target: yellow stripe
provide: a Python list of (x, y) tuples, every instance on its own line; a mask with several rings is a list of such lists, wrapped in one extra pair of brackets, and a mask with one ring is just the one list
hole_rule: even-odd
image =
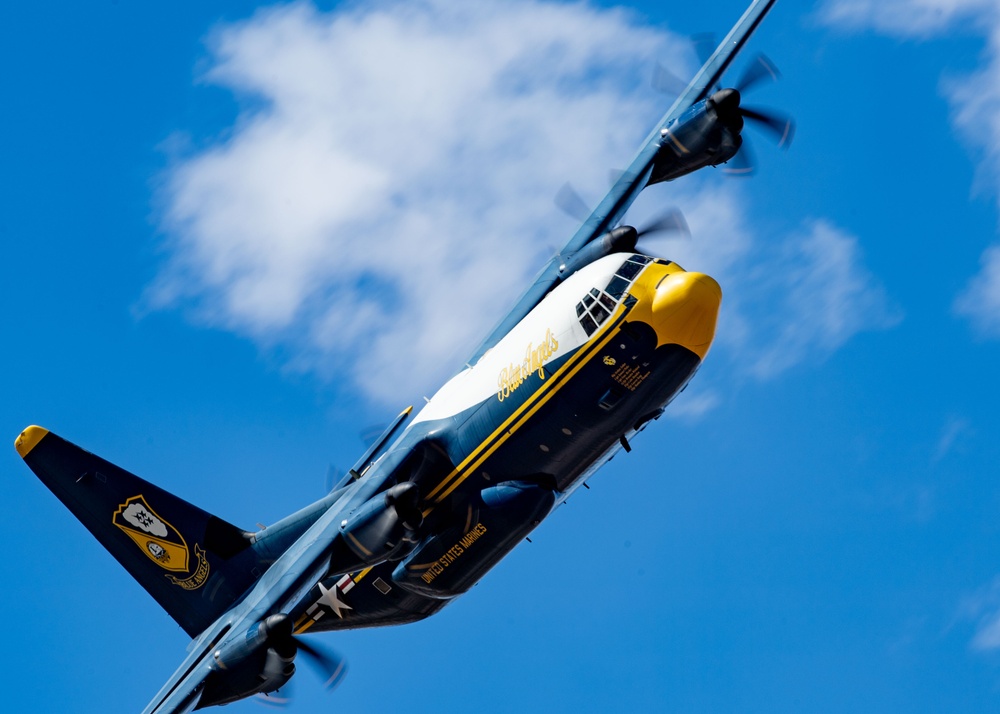
[[(437, 499), (438, 504), (448, 496), (476, 470), (481, 464), (512, 436), (517, 427), (508, 430), (507, 434), (501, 438), (483, 454), (476, 461), (471, 467), (444, 492)], [(527, 421), (558, 392), (562, 385), (558, 385), (553, 389), (549, 390), (524, 416), (521, 422)], [(603, 348), (613, 337), (613, 333), (609, 331), (607, 335), (596, 345), (594, 350), (589, 350), (590, 354)], [(586, 365), (589, 360), (581, 360), (566, 377), (564, 383), (570, 379), (581, 369)]]
[[(562, 385), (576, 374), (587, 362), (593, 353), (603, 348), (614, 334), (614, 328), (625, 309), (623, 300), (612, 319), (605, 323), (604, 334), (583, 345), (581, 349), (499, 427), (486, 439), (428, 495), (428, 499), (434, 498), (436, 503), (440, 503), (458, 487), (488, 457), (513, 434), (517, 427), (510, 427), (516, 421), (523, 421), (529, 418), (561, 389)], [(435, 497), (442, 488), (446, 490)], [(500, 437), (505, 431), (509, 433)]]
[(372, 570), (374, 566), (369, 566), (371, 567), (366, 568), (360, 572), (357, 576), (351, 576), (355, 583), (359, 582), (362, 579)]
[(690, 153), (690, 150), (682, 144), (672, 132), (667, 134), (672, 143), (674, 143), (683, 153), (688, 154)]
[(307, 622), (299, 629), (295, 630), (295, 634), (301, 634), (307, 631), (310, 627), (316, 623), (316, 620), (309, 618)]
[(372, 552), (367, 549), (352, 533), (348, 532), (345, 535), (352, 541), (357, 548), (361, 550), (363, 554), (367, 556), (371, 556)]
[[(612, 332), (611, 328), (615, 325), (625, 308), (623, 300), (612, 319), (607, 320), (603, 328), (606, 335), (600, 336), (591, 342), (584, 344), (571, 359), (533, 394), (499, 427), (488, 437), (440, 483), (427, 495), (426, 500), (434, 499), (440, 490), (446, 487), (452, 479), (459, 475), (471, 461), (477, 458), (478, 453), (522, 415), (525, 411), (533, 406), (533, 402), (540, 400), (558, 387), (564, 376), (568, 379), (575, 371), (569, 375), (565, 374), (578, 363), (582, 364), (595, 351), (604, 345)], [(435, 499), (439, 504), (453, 489)], [(600, 345), (596, 340), (601, 339)]]

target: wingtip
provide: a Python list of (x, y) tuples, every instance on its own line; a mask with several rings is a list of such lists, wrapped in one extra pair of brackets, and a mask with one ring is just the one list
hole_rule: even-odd
[(43, 437), (47, 435), (49, 431), (41, 427), (35, 425), (31, 425), (24, 429), (19, 435), (15, 441), (15, 447), (21, 458), (26, 458)]

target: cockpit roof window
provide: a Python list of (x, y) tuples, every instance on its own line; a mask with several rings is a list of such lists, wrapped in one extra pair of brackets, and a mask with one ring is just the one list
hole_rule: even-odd
[(604, 291), (592, 287), (576, 307), (576, 312), (581, 324), (588, 336), (592, 335), (602, 323), (608, 319), (612, 314), (634, 279), (651, 259), (645, 256), (634, 254), (624, 261), (608, 284)]
[(640, 264), (629, 261), (627, 261), (617, 270), (617, 275), (627, 280), (631, 280), (645, 267)]
[(606, 289), (606, 292), (617, 301), (621, 299), (631, 282), (623, 277), (615, 276), (609, 283)]

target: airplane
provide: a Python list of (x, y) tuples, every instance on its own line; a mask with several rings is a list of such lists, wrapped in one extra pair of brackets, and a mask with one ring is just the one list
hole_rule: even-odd
[(741, 92), (751, 81), (723, 89), (720, 80), (776, 0), (755, 0), (659, 121), (613, 187), (461, 369), (417, 412), (404, 410), (325, 497), (268, 527), (250, 532), (229, 523), (38, 426), (28, 426), (17, 438), (14, 446), (27, 465), (192, 639), (186, 658), (144, 710), (144, 714), (176, 714), (277, 692), (293, 677), (299, 652), (319, 663), (334, 686), (345, 673), (344, 661), (309, 644), (306, 633), (401, 624), (425, 619), (467, 591), (619, 450), (630, 451), (632, 438), (660, 415), (698, 371), (713, 342), (723, 293), (714, 278), (638, 250), (640, 231), (621, 222), (643, 188), (738, 159), (745, 119), (758, 122), (786, 139), (792, 123), (741, 105)]

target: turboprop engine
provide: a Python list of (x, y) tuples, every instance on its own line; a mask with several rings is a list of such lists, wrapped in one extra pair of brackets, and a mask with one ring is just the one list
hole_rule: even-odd
[(400, 483), (373, 497), (357, 509), (341, 523), (340, 532), (344, 544), (359, 560), (359, 565), (368, 566), (388, 560), (399, 559), (411, 551), (417, 543), (416, 533), (423, 521), (423, 515), (419, 507), (419, 488), (415, 482)]

